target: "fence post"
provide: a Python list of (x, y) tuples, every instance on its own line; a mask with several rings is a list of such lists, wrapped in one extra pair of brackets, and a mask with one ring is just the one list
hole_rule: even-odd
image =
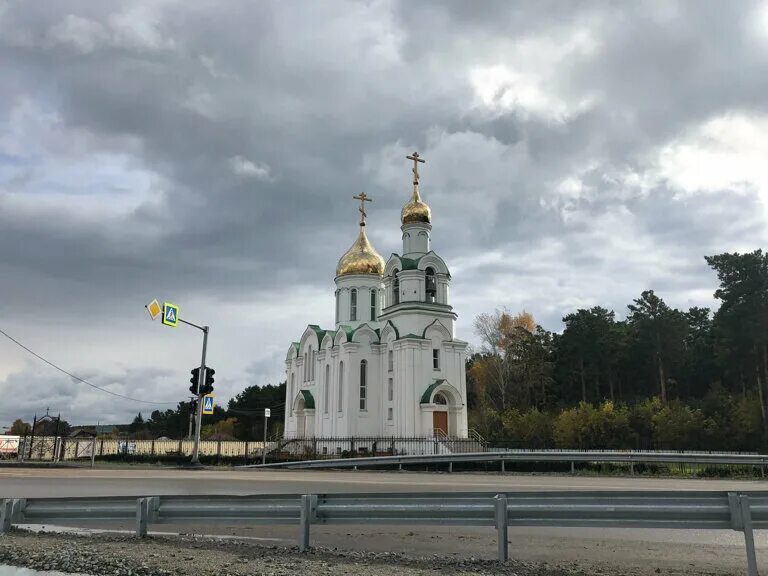
[(221, 453), (221, 440), (218, 440), (217, 447), (217, 464), (220, 463)]
[(149, 500), (148, 498), (137, 498), (136, 517), (136, 535), (138, 538), (142, 538), (146, 537), (148, 524)]
[(505, 563), (508, 559), (508, 530), (507, 507), (507, 496), (504, 494), (497, 494), (494, 499), (495, 509), (495, 522), (497, 531), (498, 549), (498, 560)]
[(505, 468), (505, 461), (502, 457), (501, 462), (501, 472), (504, 473), (505, 473), (506, 469)]
[(103, 456), (104, 446), (104, 438), (102, 438), (101, 440), (100, 447), (99, 457)]
[(300, 502), (300, 525), (298, 546), (300, 552), (304, 552), (308, 550), (310, 546), (310, 537), (311, 509), (312, 497), (309, 495), (302, 495)]
[(154, 456), (155, 454), (155, 440), (154, 438), (151, 442), (151, 456)]
[(745, 495), (739, 495), (739, 501), (740, 507), (747, 554), (748, 576), (758, 576), (756, 557), (750, 507), (749, 500), (749, 496)]
[(574, 461), (571, 461), (571, 474), (575, 474), (575, 466)]
[(449, 464), (449, 473), (452, 473), (453, 471), (453, 461), (450, 461)]
[(5, 499), (0, 502), (0, 534), (6, 533), (10, 530), (11, 526), (12, 515), (13, 507), (13, 500), (9, 499)]

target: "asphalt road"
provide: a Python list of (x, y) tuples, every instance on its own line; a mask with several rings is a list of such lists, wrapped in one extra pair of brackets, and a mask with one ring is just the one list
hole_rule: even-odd
[[(466, 473), (438, 473), (343, 471), (211, 470), (195, 471), (127, 467), (116, 469), (48, 469), (0, 468), (0, 497), (223, 494), (449, 491), (618, 490), (760, 490), (768, 487), (765, 481), (673, 479), (634, 477), (599, 477)], [(620, 568), (648, 574), (735, 574), (745, 572), (744, 542), (741, 533), (722, 531), (620, 529), (509, 528), (510, 555), (518, 559), (581, 567), (589, 573)], [(351, 550), (398, 551), (420, 556), (432, 554), (494, 558), (495, 553), (495, 530), (488, 528), (453, 527), (339, 526), (317, 526), (312, 528), (313, 544)], [(288, 526), (162, 526), (162, 530), (250, 537), (261, 542), (289, 545), (295, 541), (297, 528)], [(755, 532), (759, 566), (768, 572), (768, 532)], [(128, 529), (132, 526), (113, 526)]]

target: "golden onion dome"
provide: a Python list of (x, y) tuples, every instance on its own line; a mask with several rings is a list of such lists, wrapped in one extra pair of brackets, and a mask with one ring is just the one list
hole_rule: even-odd
[(362, 223), (358, 237), (351, 247), (340, 259), (338, 263), (336, 273), (337, 277), (350, 275), (361, 274), (383, 276), (385, 265), (385, 261), (373, 247), (370, 243), (365, 232), (365, 225)]
[(414, 186), (413, 194), (408, 203), (403, 206), (401, 213), (401, 220), (402, 224), (415, 223), (431, 223), (431, 211), (428, 205), (421, 200), (419, 193), (418, 187)]

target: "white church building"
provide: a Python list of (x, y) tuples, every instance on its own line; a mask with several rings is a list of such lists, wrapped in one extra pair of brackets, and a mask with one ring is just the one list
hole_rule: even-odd
[(454, 337), (454, 324), (457, 317), (449, 302), (450, 272), (444, 261), (431, 248), (432, 217), (430, 207), (420, 198), (418, 163), (424, 161), (415, 153), (407, 158), (414, 162), (413, 192), (401, 211), (402, 254), (392, 254), (386, 264), (366, 237), (365, 202), (370, 200), (364, 193), (354, 198), (362, 201), (359, 236), (338, 262), (335, 280), (335, 326), (330, 330), (310, 323), (299, 340), (289, 347), (286, 359), (286, 402), (284, 432), (286, 438), (394, 437), (399, 438), (449, 437), (468, 438), (465, 366), (467, 343)]

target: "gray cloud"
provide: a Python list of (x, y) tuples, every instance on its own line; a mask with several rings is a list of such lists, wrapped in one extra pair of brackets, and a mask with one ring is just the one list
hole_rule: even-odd
[[(394, 2), (290, 4), (138, 1), (108, 3), (69, 1), (43, 6), (15, 0), (0, 7), (0, 57), (6, 64), (0, 83), (0, 326), (72, 369), (163, 399), (183, 399), (188, 369), (197, 362), (199, 335), (150, 325), (141, 306), (155, 296), (178, 302), (189, 317), (212, 325), (211, 362), (216, 366), (222, 400), (247, 385), (280, 379), (284, 351), (308, 322), (331, 324), (334, 263), (354, 239), (356, 212), (350, 196), (364, 189), (374, 197), (368, 231), (382, 255), (399, 250), (398, 212), (408, 193), (410, 175), (404, 154), (418, 148), (428, 161), (423, 170), (423, 192), (434, 213), (434, 246), (454, 269), (453, 301), (460, 315), (459, 336), (472, 341), (472, 316), (500, 305), (529, 310), (550, 330), (574, 307), (600, 303), (622, 312), (643, 289), (653, 288), (675, 306), (711, 305), (715, 279), (701, 256), (725, 250), (758, 248), (764, 241), (768, 179), (759, 167), (742, 161), (768, 145), (759, 135), (768, 118), (764, 96), (768, 87), (768, 9), (760, 2), (662, 2), (628, 6), (605, 2), (537, 3)], [(143, 407), (94, 394), (29, 361), (10, 345), (0, 342), (0, 392), (20, 399), (0, 409), (0, 423), (56, 400), (77, 419), (126, 419)]]

